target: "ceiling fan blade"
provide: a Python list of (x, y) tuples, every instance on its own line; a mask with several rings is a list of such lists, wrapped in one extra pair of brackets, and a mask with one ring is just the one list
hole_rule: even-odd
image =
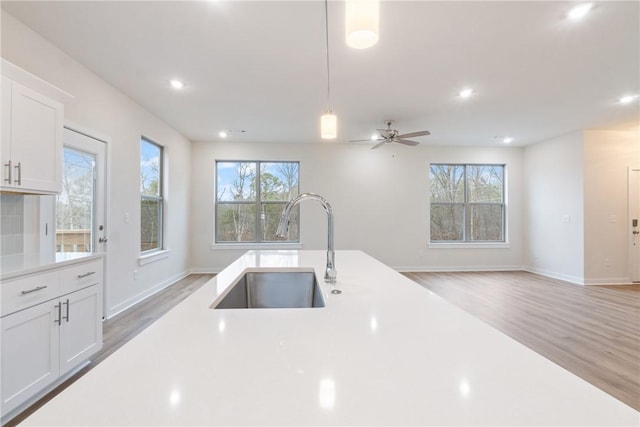
[(421, 131), (408, 133), (399, 135), (397, 135), (398, 138), (413, 137), (430, 135), (430, 132), (425, 130), (426, 131)]
[(372, 150), (375, 149), (379, 148), (381, 146), (387, 142), (386, 140), (383, 140), (371, 148)]
[(414, 141), (410, 140), (402, 139), (395, 139), (394, 142), (397, 142), (402, 144), (411, 146), (415, 146), (419, 145), (419, 142)]

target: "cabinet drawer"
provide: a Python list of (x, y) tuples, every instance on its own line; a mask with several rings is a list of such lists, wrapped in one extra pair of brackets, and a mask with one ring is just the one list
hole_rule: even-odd
[(51, 299), (56, 298), (60, 295), (59, 276), (58, 271), (51, 271), (2, 282), (1, 287), (1, 294), (2, 298), (0, 315), (4, 316), (13, 312), (24, 309)]
[(62, 295), (89, 286), (101, 283), (103, 274), (102, 260), (98, 259), (68, 267), (60, 271), (60, 289)]

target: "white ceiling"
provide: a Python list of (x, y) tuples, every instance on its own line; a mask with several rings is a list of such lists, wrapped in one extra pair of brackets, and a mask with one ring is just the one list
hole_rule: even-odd
[[(616, 126), (640, 120), (639, 102), (624, 106), (616, 101), (622, 95), (640, 92), (640, 2), (598, 2), (584, 21), (570, 22), (564, 16), (576, 2), (485, 2), (385, 1), (381, 3), (380, 42), (368, 50), (353, 50), (344, 43), (344, 2), (329, 1), (329, 23), (331, 74), (331, 105), (339, 120), (338, 142), (369, 137), (387, 119), (395, 119), (394, 127), (402, 133), (428, 129), (433, 135), (415, 139), (429, 145), (502, 145), (495, 137), (513, 136), (513, 145), (524, 145), (575, 130)], [(128, 1), (14, 2), (2, 0), (2, 8), (39, 33), (192, 140), (217, 140), (220, 129), (246, 130), (246, 134), (232, 133), (229, 140), (268, 142), (319, 142), (319, 117), (327, 107), (324, 7), (323, 1), (236, 1), (172, 2)], [(171, 78), (184, 79), (187, 88), (178, 93), (168, 86)], [(456, 93), (468, 85), (476, 90), (474, 97), (463, 101)]]

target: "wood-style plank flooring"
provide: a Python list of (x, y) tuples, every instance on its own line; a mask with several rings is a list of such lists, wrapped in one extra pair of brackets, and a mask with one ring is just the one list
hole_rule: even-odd
[(637, 410), (640, 410), (640, 285), (580, 286), (525, 272), (404, 273), (406, 276), (450, 302)]
[(157, 293), (135, 306), (103, 322), (103, 349), (92, 358), (91, 363), (82, 369), (10, 421), (5, 424), (6, 427), (13, 427), (22, 421), (97, 365), (107, 357), (125, 344), (203, 285), (215, 275), (209, 274), (192, 274), (178, 281), (167, 288)]

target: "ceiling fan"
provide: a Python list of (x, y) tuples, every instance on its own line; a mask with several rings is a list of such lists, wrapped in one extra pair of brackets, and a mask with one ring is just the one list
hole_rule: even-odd
[(375, 138), (349, 141), (350, 142), (379, 141), (381, 141), (370, 149), (376, 149), (384, 144), (393, 142), (411, 146), (415, 146), (419, 144), (419, 142), (411, 140), (405, 139), (406, 138), (430, 135), (430, 132), (426, 130), (401, 134), (396, 130), (391, 128), (392, 120), (386, 120), (387, 129), (377, 129), (378, 134)]

